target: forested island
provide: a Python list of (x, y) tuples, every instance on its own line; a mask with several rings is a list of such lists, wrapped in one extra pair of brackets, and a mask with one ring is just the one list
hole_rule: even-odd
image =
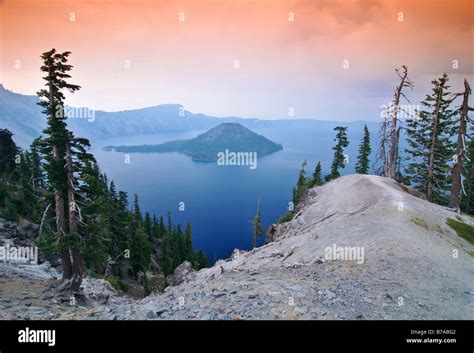
[(157, 153), (176, 152), (184, 154), (196, 161), (207, 162), (215, 162), (218, 158), (218, 154), (227, 150), (233, 152), (250, 152), (255, 153), (260, 157), (282, 150), (282, 146), (272, 141), (261, 135), (257, 134), (245, 127), (237, 123), (222, 123), (208, 131), (192, 139), (186, 140), (178, 140), (166, 142), (158, 145), (113, 146), (108, 146), (103, 149), (109, 151), (114, 150), (118, 152), (129, 153)]

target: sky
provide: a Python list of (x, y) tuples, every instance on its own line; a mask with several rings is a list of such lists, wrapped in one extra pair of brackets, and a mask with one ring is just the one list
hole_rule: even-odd
[(70, 62), (74, 67), (71, 82), (83, 86), (80, 91), (66, 97), (68, 105), (111, 111), (117, 111), (171, 103), (182, 104), (188, 111), (216, 116), (233, 116), (268, 119), (294, 119), (301, 118), (346, 121), (360, 120), (379, 121), (381, 107), (391, 100), (397, 79), (394, 68), (406, 64), (416, 88), (406, 94), (415, 105), (430, 91), (430, 82), (446, 71), (450, 77), (451, 91), (463, 91), (462, 81), (466, 77), (474, 84), (474, 1), (470, 0), (140, 0), (53, 0), (0, 0), (0, 83), (12, 91), (24, 94), (34, 94), (42, 87), (40, 54), (54, 47), (60, 51), (71, 51)]

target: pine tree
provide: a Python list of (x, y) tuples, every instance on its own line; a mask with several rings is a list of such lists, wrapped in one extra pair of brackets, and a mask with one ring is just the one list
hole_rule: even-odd
[(163, 216), (160, 216), (159, 219), (158, 233), (157, 235), (159, 239), (163, 238), (166, 232), (166, 228), (164, 224), (164, 221)]
[(148, 268), (150, 263), (150, 250), (147, 236), (143, 226), (143, 222), (138, 200), (138, 197), (135, 193), (134, 200), (134, 205), (132, 211), (133, 216), (131, 221), (130, 228), (131, 237), (130, 244), (130, 262), (135, 278), (138, 278), (138, 273), (141, 271), (145, 272)]
[[(110, 220), (111, 228), (110, 228), (116, 242), (117, 248), (117, 256), (121, 256), (118, 259), (117, 270), (119, 269), (121, 264), (125, 264), (128, 260), (124, 256), (127, 250), (131, 251), (130, 250), (130, 238), (129, 236), (130, 232), (131, 216), (128, 210), (128, 197), (127, 192), (119, 191), (115, 199), (114, 203), (115, 213), (114, 211), (115, 217)], [(110, 190), (115, 190), (115, 186), (112, 181), (111, 185)]]
[(33, 169), (31, 159), (31, 155), (27, 152), (21, 153), (19, 173), (20, 171), (21, 193), (21, 204), (22, 215), (28, 219), (35, 221), (39, 221), (39, 213), (40, 213), (38, 201), (35, 190), (34, 186), (33, 173)]
[(172, 224), (171, 217), (171, 213), (168, 209), (167, 214), (167, 229), (170, 233), (172, 230)]
[[(180, 225), (173, 226), (169, 211), (167, 217), (167, 228), (162, 216), (158, 218), (147, 213), (142, 216), (137, 195), (135, 195), (132, 208), (128, 208), (128, 194), (117, 190), (113, 182), (109, 182), (107, 176), (101, 173), (95, 159), (88, 151), (90, 147), (89, 141), (75, 136), (67, 127), (63, 91), (76, 92), (80, 86), (68, 84), (69, 72), (73, 67), (67, 64), (70, 52), (58, 53), (54, 50), (42, 54), (44, 65), (40, 68), (45, 74), (46, 88), (38, 92), (43, 113), (47, 115), (47, 126), (44, 132), (44, 138), (38, 138), (31, 144), (30, 151), (23, 151), (15, 146), (9, 131), (0, 129), (0, 216), (15, 221), (20, 217), (35, 221), (44, 216), (43, 234), (36, 243), (50, 254), (59, 252), (63, 268), (63, 280), (67, 280), (66, 285), (74, 294), (78, 291), (85, 271), (93, 275), (106, 277), (112, 282), (122, 277), (123, 269), (127, 267), (138, 283), (141, 276), (145, 294), (151, 292), (146, 272), (151, 269), (152, 256), (159, 254), (158, 247), (162, 247), (160, 264), (166, 276), (173, 273), (174, 269), (185, 260), (191, 261), (196, 268), (207, 267), (207, 258), (203, 251), (193, 252), (191, 225), (187, 222), (184, 234)], [(130, 258), (123, 256), (129, 252)]]
[(196, 269), (198, 270), (208, 267), (208, 259), (205, 253), (200, 248), (196, 253)]
[(37, 190), (44, 187), (45, 184), (42, 163), (42, 159), (40, 147), (41, 145), (41, 137), (34, 140), (30, 146), (31, 164), (32, 168), (32, 172), (33, 182), (35, 190)]
[(257, 245), (257, 242), (261, 237), (264, 231), (263, 227), (261, 223), (260, 206), (259, 207), (260, 202), (260, 198), (258, 198), (256, 214), (252, 222), (252, 236), (253, 234), (252, 243), (252, 248), (255, 249)]
[(294, 206), (296, 207), (303, 199), (306, 194), (307, 190), (307, 185), (306, 172), (305, 170), (307, 163), (306, 159), (302, 164), (302, 166), (298, 176), (298, 180), (297, 183), (296, 188), (293, 189), (293, 197), (292, 201)]
[(107, 185), (97, 165), (94, 160), (90, 160), (85, 163), (80, 172), (81, 182), (79, 189), (80, 198), (78, 202), (81, 206), (82, 223), (80, 229), (82, 234), (84, 234), (84, 246), (83, 251), (85, 266), (93, 271), (94, 274), (99, 275), (104, 274), (108, 257), (116, 258), (116, 253), (114, 247), (112, 230), (110, 226), (110, 217), (114, 214), (109, 205), (106, 191)]
[(160, 266), (162, 271), (165, 276), (168, 276), (172, 274), (174, 270), (172, 256), (172, 246), (171, 242), (172, 242), (171, 234), (167, 231), (163, 239), (161, 253), (160, 262)]
[[(64, 113), (64, 94), (61, 92), (65, 89), (72, 93), (80, 89), (80, 87), (66, 82), (71, 77), (68, 73), (73, 67), (67, 63), (70, 52), (57, 53), (55, 48), (42, 54), (43, 65), (41, 69), (45, 74), (46, 88), (39, 91), (38, 96), (41, 100), (37, 103), (44, 108), (42, 112), (47, 116), (47, 126), (44, 132), (45, 136), (42, 145), (46, 161), (45, 169), (47, 173), (49, 183), (53, 189), (55, 198), (56, 239), (59, 244), (63, 270), (63, 280), (70, 280), (73, 276), (73, 264), (71, 260), (71, 246), (76, 240), (67, 234), (66, 221), (68, 207), (66, 205), (67, 193), (69, 188), (67, 171), (65, 167), (66, 153), (70, 137), (66, 125), (66, 117)], [(77, 287), (78, 280), (73, 284)]]
[(147, 277), (146, 273), (144, 273), (142, 281), (143, 281), (142, 286), (143, 284), (144, 293), (144, 297), (145, 297), (151, 294), (151, 289), (149, 283), (149, 281)]
[(185, 233), (185, 260), (189, 261), (194, 264), (194, 256), (193, 251), (192, 236), (191, 225), (188, 221), (186, 224)]
[(359, 150), (358, 159), (355, 167), (355, 171), (360, 174), (368, 174), (369, 170), (369, 157), (371, 153), (370, 138), (370, 134), (366, 124), (364, 127), (364, 135), (360, 145)]
[(177, 226), (175, 240), (177, 245), (176, 246), (177, 250), (175, 266), (176, 267), (178, 266), (186, 260), (186, 251), (185, 236), (182, 231), (181, 225), (178, 224)]
[(334, 150), (334, 156), (333, 161), (331, 167), (331, 172), (329, 176), (328, 175), (328, 180), (334, 179), (340, 176), (339, 169), (341, 168), (345, 168), (345, 161), (344, 150), (349, 144), (347, 137), (347, 127), (336, 126), (333, 130), (337, 132), (335, 140), (336, 144), (332, 149)]
[(447, 201), (447, 192), (449, 188), (449, 179), (446, 178), (446, 174), (449, 169), (449, 162), (453, 149), (453, 145), (451, 141), (452, 121), (452, 112), (449, 107), (450, 103), (449, 96), (448, 76), (444, 74), (441, 78), (432, 81), (433, 86), (431, 95), (427, 95), (425, 99), (421, 104), (423, 108), (417, 117), (411, 118), (406, 121), (407, 142), (410, 147), (406, 150), (409, 163), (406, 168), (406, 173), (412, 185), (426, 194), (428, 200), (445, 205)]
[(159, 237), (159, 224), (158, 219), (154, 213), (153, 216), (151, 220), (151, 234), (153, 239), (158, 239)]
[(16, 162), (15, 160), (18, 153), (18, 149), (12, 138), (13, 134), (9, 130), (5, 129), (0, 129), (0, 175), (5, 174), (10, 174), (15, 170), (16, 166)]
[(148, 239), (151, 243), (153, 241), (152, 224), (152, 220), (150, 215), (147, 211), (145, 214), (144, 223), (144, 227), (146, 235), (147, 233)]
[(17, 221), (19, 217), (22, 206), (19, 200), (15, 198), (12, 188), (9, 182), (18, 175), (15, 175), (17, 167), (16, 162), (20, 151), (12, 139), (12, 133), (8, 130), (4, 129), (0, 129), (0, 207), (1, 209), (0, 216), (10, 221)]
[(322, 169), (320, 161), (318, 161), (318, 162), (313, 173), (313, 174), (310, 187), (319, 186), (320, 186), (323, 184), (322, 175)]
[(143, 220), (141, 212), (139, 205), (138, 199), (138, 195), (136, 194), (134, 194), (133, 213), (134, 220), (139, 224), (141, 224)]

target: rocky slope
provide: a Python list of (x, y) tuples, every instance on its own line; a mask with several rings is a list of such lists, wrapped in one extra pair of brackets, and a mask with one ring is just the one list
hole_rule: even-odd
[[(28, 262), (4, 261), (0, 255), (0, 320), (49, 319), (55, 319), (60, 318), (64, 315), (72, 315), (89, 310), (93, 307), (106, 304), (113, 305), (126, 302), (127, 299), (117, 294), (108, 282), (99, 279), (85, 278), (82, 285), (84, 295), (87, 299), (85, 303), (79, 303), (61, 291), (61, 286), (59, 282), (60, 274), (55, 267), (50, 264), (57, 265), (55, 257), (46, 257), (39, 251), (39, 264)], [(37, 235), (40, 226), (23, 221), (18, 224), (0, 219), (0, 247), (5, 249), (9, 246), (18, 248), (34, 246), (34, 240)]]
[[(416, 196), (410, 190), (387, 179), (375, 176), (348, 175), (311, 190), (304, 206), (292, 222), (276, 226), (272, 234), (273, 242), (249, 252), (235, 251), (231, 258), (218, 262), (211, 268), (189, 273), (183, 271), (181, 284), (167, 288), (163, 294), (155, 294), (139, 301), (119, 297), (115, 295), (102, 303), (95, 301), (88, 307), (80, 307), (64, 311), (60, 318), (90, 319), (375, 319), (474, 319), (474, 246), (458, 236), (446, 223), (446, 219), (457, 217), (454, 213), (440, 206), (432, 204)], [(329, 260), (327, 248), (340, 247), (353, 247), (364, 250), (363, 261), (341, 259)], [(474, 225), (474, 220), (467, 216), (459, 216), (465, 223)]]

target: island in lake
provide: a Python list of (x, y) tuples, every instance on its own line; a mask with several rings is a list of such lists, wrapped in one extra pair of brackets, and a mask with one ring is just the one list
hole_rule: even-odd
[(103, 150), (110, 151), (114, 151), (126, 153), (155, 153), (178, 152), (191, 157), (194, 161), (213, 162), (217, 161), (219, 154), (231, 152), (238, 153), (246, 152), (253, 153), (260, 157), (282, 150), (282, 145), (276, 143), (260, 135), (237, 123), (223, 123), (192, 139), (186, 140), (178, 140), (166, 142), (158, 145), (113, 146), (106, 146)]

